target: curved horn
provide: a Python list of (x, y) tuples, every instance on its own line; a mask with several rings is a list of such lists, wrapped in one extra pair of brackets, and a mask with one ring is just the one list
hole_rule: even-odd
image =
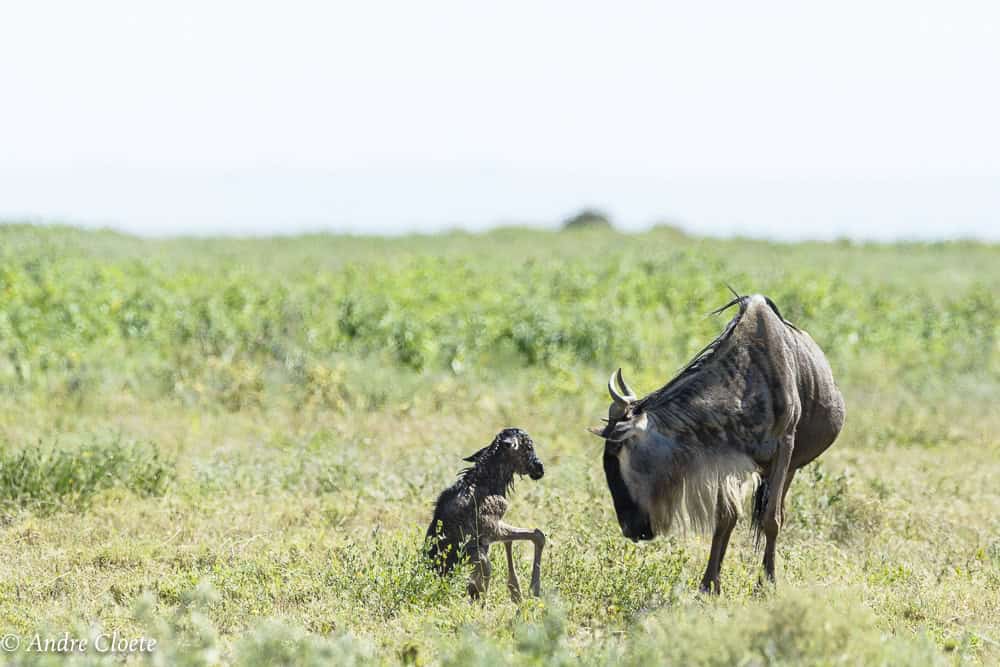
[(634, 401), (638, 399), (635, 393), (628, 385), (625, 381), (623, 377), (621, 368), (619, 368), (616, 374), (616, 379), (618, 383), (621, 388), (625, 393), (627, 399)]
[(627, 406), (632, 400), (636, 400), (634, 396), (622, 396), (615, 387), (615, 381), (621, 377), (621, 368), (617, 372), (612, 374), (608, 382), (608, 387), (609, 393), (616, 404), (622, 404)]

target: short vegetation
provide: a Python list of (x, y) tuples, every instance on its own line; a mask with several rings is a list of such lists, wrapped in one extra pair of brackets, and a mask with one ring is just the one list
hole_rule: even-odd
[[(10, 225), (0, 228), (0, 601), (0, 634), (87, 637), (101, 631), (158, 639), (156, 653), (128, 660), (166, 665), (262, 664), (774, 664), (997, 664), (1000, 643), (1000, 247), (969, 242), (880, 245), (705, 240), (662, 229), (632, 236), (601, 227), (580, 235), (516, 230), (393, 239), (322, 236), (257, 240), (141, 240), (108, 232)], [(585, 431), (607, 413), (606, 377), (620, 365), (640, 392), (657, 388), (720, 330), (726, 318), (705, 315), (728, 299), (726, 281), (742, 292), (764, 292), (824, 347), (848, 403), (848, 422), (837, 444), (795, 478), (778, 552), (779, 590), (755, 591), (760, 562), (744, 522), (730, 546), (719, 600), (696, 594), (709, 540), (679, 535), (636, 546), (621, 536), (603, 477), (600, 442)], [(465, 596), (466, 570), (442, 579), (422, 564), (423, 536), (436, 495), (501, 427), (517, 425), (531, 433), (547, 471), (543, 480), (516, 484), (508, 519), (546, 532), (543, 597), (512, 604), (501, 580), (478, 605)], [(4, 655), (23, 664), (66, 664), (66, 656), (25, 652)], [(530, 547), (514, 549), (522, 581), (529, 579)], [(74, 664), (115, 660), (88, 652)], [(503, 550), (495, 549), (493, 566), (503, 572)]]

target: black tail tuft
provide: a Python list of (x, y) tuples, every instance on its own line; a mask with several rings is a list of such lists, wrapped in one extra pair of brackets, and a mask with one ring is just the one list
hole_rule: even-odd
[(760, 550), (762, 543), (764, 514), (768, 498), (769, 489), (767, 480), (762, 477), (755, 492), (751, 523), (751, 527), (755, 549)]

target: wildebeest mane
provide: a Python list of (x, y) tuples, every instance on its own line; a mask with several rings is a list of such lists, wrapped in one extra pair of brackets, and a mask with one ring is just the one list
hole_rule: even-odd
[[(658, 406), (675, 395), (683, 381), (698, 373), (713, 357), (716, 352), (731, 336), (743, 318), (751, 296), (738, 294), (729, 287), (734, 294), (734, 298), (722, 306), (712, 311), (709, 315), (716, 315), (724, 312), (734, 306), (738, 306), (739, 310), (726, 326), (720, 334), (694, 356), (666, 385), (642, 398), (635, 404), (634, 411), (638, 413)], [(770, 298), (765, 296), (765, 301), (769, 307), (786, 326), (798, 331), (796, 327), (782, 316), (777, 306)]]
[(514, 477), (511, 470), (503, 469), (496, 459), (499, 455), (501, 440), (499, 434), (490, 444), (471, 455), (462, 459), (473, 464), (459, 470), (455, 484), (467, 488), (475, 486), (477, 482), (481, 482), (486, 476), (503, 485), (505, 495), (510, 492), (514, 485)]

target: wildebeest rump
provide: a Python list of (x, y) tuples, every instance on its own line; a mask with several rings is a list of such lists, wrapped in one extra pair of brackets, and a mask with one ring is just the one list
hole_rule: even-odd
[(765, 537), (763, 566), (766, 576), (773, 582), (776, 539), (782, 523), (784, 498), (796, 470), (816, 458), (834, 442), (844, 424), (845, 406), (825, 356), (809, 335), (782, 318), (776, 305), (765, 296), (738, 296), (716, 313), (738, 304), (739, 311), (722, 333), (664, 387), (639, 399), (623, 380), (620, 368), (607, 385), (613, 401), (605, 427), (590, 430), (605, 439), (604, 468), (622, 533), (633, 540), (646, 540), (679, 525), (713, 534), (711, 553), (701, 586), (703, 590), (720, 592), (719, 573), (730, 535), (741, 512), (742, 484), (759, 475), (753, 517), (756, 533)]
[(543, 476), (544, 469), (534, 450), (534, 442), (524, 430), (509, 427), (497, 434), (492, 443), (465, 459), (474, 464), (462, 472), (456, 482), (442, 493), (436, 502), (433, 517), (427, 532), (427, 554), (440, 573), (450, 572), (465, 554), (474, 567), (468, 587), (469, 595), (475, 599), (488, 590), (491, 572), (489, 549), (493, 542), (504, 542), (508, 571), (508, 588), (512, 599), (519, 601), (521, 594), (512, 559), (512, 541), (529, 540), (534, 544), (531, 590), (535, 596), (540, 595), (540, 566), (545, 537), (541, 531), (518, 528), (505, 523), (502, 519), (508, 507), (507, 494), (513, 482), (514, 474), (527, 475), (536, 480)]

